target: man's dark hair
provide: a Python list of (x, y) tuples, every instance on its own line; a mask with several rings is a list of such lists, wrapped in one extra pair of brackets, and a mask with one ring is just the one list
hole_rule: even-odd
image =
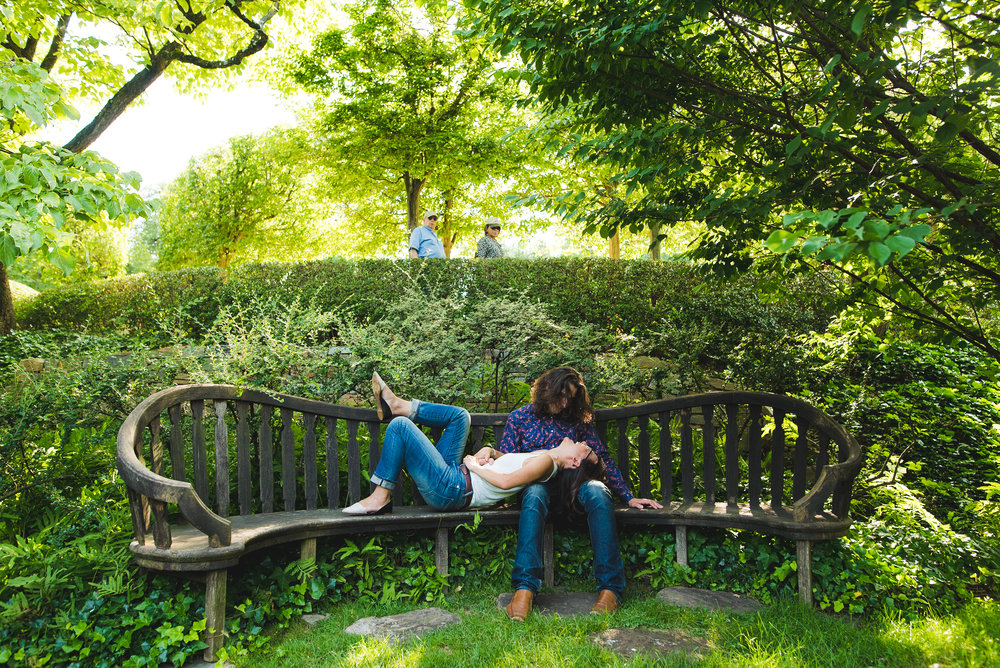
[[(581, 374), (573, 368), (564, 366), (548, 370), (535, 380), (531, 390), (531, 398), (534, 414), (539, 417), (552, 416), (569, 422), (590, 423), (593, 419), (594, 413), (586, 386)], [(551, 407), (560, 403), (563, 398), (567, 399), (566, 407), (554, 414)]]

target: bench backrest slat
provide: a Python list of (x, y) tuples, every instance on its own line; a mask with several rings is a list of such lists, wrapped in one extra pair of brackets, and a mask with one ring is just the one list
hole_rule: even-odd
[(328, 509), (336, 509), (339, 505), (340, 482), (339, 469), (339, 452), (337, 434), (337, 417), (325, 417), (325, 424), (326, 432), (325, 447), (326, 457), (327, 505)]
[(203, 420), (204, 408), (204, 401), (199, 399), (191, 402), (192, 421), (193, 457), (192, 461), (195, 480), (194, 487), (196, 492), (203, 500), (208, 501), (207, 457)]
[(229, 489), (229, 449), (228, 428), (225, 418), (228, 403), (224, 400), (214, 401), (214, 411), (216, 419), (214, 433), (215, 483), (216, 513), (222, 517), (228, 517), (230, 497)]
[[(649, 462), (650, 458), (649, 415), (645, 415), (638, 418), (639, 428), (638, 451), (638, 462)], [(651, 467), (648, 465), (639, 465), (639, 479), (638, 494), (640, 497), (647, 498), (651, 496), (652, 485), (651, 478)]]
[(818, 480), (824, 466), (829, 463), (829, 444), (830, 438), (825, 432), (819, 432), (817, 439), (817, 459), (813, 478), (811, 482), (813, 485)]
[(712, 406), (702, 406), (702, 413), (703, 424), (702, 429), (703, 482), (705, 489), (705, 500), (710, 503), (714, 503), (716, 494), (716, 481), (715, 472), (716, 454), (715, 431), (714, 412)]
[(347, 419), (348, 439), (348, 504), (352, 504), (361, 499), (361, 459), (357, 434), (360, 423), (357, 420)]
[(182, 481), (186, 480), (186, 473), (184, 443), (183, 432), (181, 426), (181, 422), (183, 418), (183, 411), (181, 405), (173, 405), (168, 408), (168, 415), (170, 423), (170, 444), (171, 474), (173, 479)]
[(304, 466), (303, 481), (305, 492), (306, 510), (313, 510), (317, 509), (318, 491), (318, 472), (317, 455), (316, 414), (306, 413), (303, 417), (305, 429), (303, 441), (303, 462)]
[(258, 469), (261, 503), (261, 512), (270, 513), (274, 511), (273, 452), (273, 441), (272, 422), (273, 408), (268, 405), (262, 405), (259, 417), (258, 439), (259, 451), (259, 465)]
[(681, 444), (681, 470), (683, 501), (687, 503), (693, 502), (694, 496), (693, 463), (694, 459), (693, 448), (693, 441), (691, 421), (691, 409), (685, 408), (680, 411), (681, 419), (681, 428), (680, 432)]
[(251, 405), (244, 401), (236, 401), (237, 441), (237, 493), (239, 505), (239, 511), (241, 515), (251, 515), (253, 499), (252, 494), (251, 461), (252, 452), (251, 448), (250, 425), (249, 417)]
[(734, 404), (726, 404), (725, 409), (726, 416), (725, 435), (725, 468), (726, 500), (727, 506), (733, 507), (738, 501), (740, 477), (739, 458), (740, 423), (739, 416), (739, 407)]
[(630, 445), (627, 434), (628, 426), (628, 419), (621, 419), (616, 421), (617, 431), (617, 450), (614, 454), (615, 461), (619, 463), (619, 468), (625, 480), (630, 480), (630, 460), (628, 456)]
[(672, 412), (666, 411), (657, 414), (657, 421), (660, 427), (659, 434), (659, 478), (661, 486), (661, 502), (666, 503), (672, 502), (673, 486), (673, 443), (670, 425)]
[(771, 441), (770, 500), (771, 507), (780, 507), (784, 488), (784, 456), (785, 448), (784, 411), (780, 409), (774, 409), (774, 428)]
[(282, 426), (281, 433), (281, 445), (283, 510), (290, 511), (295, 510), (296, 490), (295, 436), (293, 432), (292, 415), (292, 410), (288, 408), (280, 408), (280, 414)]
[(749, 407), (750, 421), (748, 432), (748, 482), (749, 506), (759, 508), (761, 499), (762, 461), (762, 410), (760, 405), (753, 405)]
[(793, 468), (793, 476), (792, 497), (796, 499), (804, 495), (807, 489), (808, 483), (806, 477), (808, 450), (809, 446), (808, 437), (809, 424), (804, 416), (798, 416), (796, 421), (798, 433), (798, 437), (796, 441)]
[[(380, 425), (376, 422), (367, 422), (369, 437), (369, 473), (374, 472), (381, 455), (380, 438)], [(397, 484), (397, 488), (402, 486)]]

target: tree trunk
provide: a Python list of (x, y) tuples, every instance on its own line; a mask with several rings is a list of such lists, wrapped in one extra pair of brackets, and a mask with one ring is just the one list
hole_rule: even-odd
[(175, 43), (170, 43), (162, 48), (152, 59), (150, 64), (135, 74), (133, 78), (118, 90), (87, 126), (82, 129), (68, 142), (64, 145), (65, 149), (77, 153), (87, 149), (128, 107), (136, 99), (147, 90), (176, 58), (179, 46)]
[(453, 196), (449, 190), (445, 200), (443, 211), (440, 212), (440, 216), (438, 224), (440, 229), (439, 236), (441, 238), (446, 258), (450, 259), (454, 243), (457, 237), (457, 232), (452, 234), (449, 222), (449, 213), (453, 203)]
[(7, 272), (7, 267), (0, 262), (0, 335), (5, 335), (11, 332), (15, 324), (13, 303), (13, 299)]
[(427, 179), (419, 179), (411, 176), (408, 171), (403, 173), (403, 179), (406, 192), (407, 204), (407, 230), (411, 231), (421, 224), (419, 213), (419, 199), (422, 188)]
[(658, 237), (660, 233), (661, 226), (659, 222), (650, 223), (649, 229), (650, 241), (649, 259), (653, 261), (657, 261), (661, 260), (661, 243)]
[(608, 239), (608, 257), (611, 259), (620, 259), (620, 234), (618, 230), (616, 230), (615, 234)]

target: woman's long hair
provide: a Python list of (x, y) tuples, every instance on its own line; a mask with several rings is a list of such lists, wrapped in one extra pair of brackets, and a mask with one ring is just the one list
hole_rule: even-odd
[[(539, 417), (555, 417), (568, 422), (589, 423), (593, 420), (594, 412), (582, 375), (575, 368), (563, 366), (548, 370), (534, 381), (531, 391), (531, 398), (534, 414)], [(560, 403), (563, 398), (567, 400), (565, 408), (555, 414), (551, 407)]]
[(579, 491), (583, 485), (592, 480), (607, 483), (607, 477), (605, 464), (601, 458), (597, 457), (595, 462), (586, 458), (577, 469), (566, 469), (560, 472), (555, 481), (554, 489), (551, 495), (552, 505), (550, 516), (556, 520), (570, 524), (583, 524), (586, 519), (586, 512), (579, 500)]

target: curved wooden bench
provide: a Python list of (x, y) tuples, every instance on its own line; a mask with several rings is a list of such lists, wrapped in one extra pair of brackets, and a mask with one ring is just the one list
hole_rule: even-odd
[[(344, 516), (339, 509), (367, 495), (370, 485), (362, 476), (378, 462), (383, 431), (375, 411), (221, 385), (187, 385), (165, 389), (145, 399), (131, 412), (118, 433), (117, 466), (127, 485), (135, 538), (130, 547), (139, 566), (155, 570), (204, 575), (206, 582), (206, 660), (213, 661), (223, 641), (227, 569), (252, 552), (282, 543), (299, 542), (301, 558), (315, 558), (317, 538), (394, 530), (435, 529), (436, 565), (447, 575), (449, 529), (479, 519), (483, 525), (517, 525), (518, 507), (442, 513), (425, 506), (413, 485), (397, 485), (392, 515), (372, 517)], [(687, 526), (754, 530), (797, 540), (799, 591), (804, 601), (811, 602), (811, 542), (846, 535), (851, 524), (849, 509), (852, 486), (863, 462), (859, 446), (847, 431), (821, 411), (798, 399), (766, 393), (713, 392), (596, 411), (597, 428), (637, 495), (663, 501), (663, 510), (618, 509), (618, 524), (674, 527), (678, 562), (687, 564)], [(501, 441), (507, 414), (473, 414), (469, 451)], [(545, 583), (553, 584), (551, 528), (546, 535)]]

